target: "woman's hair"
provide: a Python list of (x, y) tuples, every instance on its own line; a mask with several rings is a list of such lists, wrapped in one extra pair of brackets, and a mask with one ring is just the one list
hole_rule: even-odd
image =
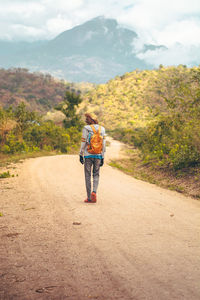
[(97, 119), (93, 119), (91, 115), (88, 113), (86, 113), (85, 116), (87, 120), (86, 123), (87, 121), (88, 125), (93, 124), (98, 124), (98, 120)]

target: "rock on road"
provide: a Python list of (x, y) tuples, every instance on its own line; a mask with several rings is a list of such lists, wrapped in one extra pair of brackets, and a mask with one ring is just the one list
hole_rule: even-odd
[[(196, 200), (181, 195), (135, 179), (105, 164), (101, 169), (98, 193), (98, 200), (96, 204), (87, 204), (83, 202), (86, 196), (84, 181), (83, 166), (79, 163), (78, 156), (72, 155), (61, 155), (26, 160), (21, 166), (17, 165), (18, 177), (7, 179), (1, 181), (0, 210), (4, 214), (0, 219), (0, 299), (23, 300), (39, 299), (78, 300), (94, 299), (103, 300), (143, 300), (147, 299), (156, 300), (195, 300), (200, 299), (200, 242), (199, 238), (200, 224), (200, 202)], [(107, 151), (107, 159), (119, 155), (120, 143), (113, 141)]]

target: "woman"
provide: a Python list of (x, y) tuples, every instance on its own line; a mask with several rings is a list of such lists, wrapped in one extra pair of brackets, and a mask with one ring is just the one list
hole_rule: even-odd
[[(79, 156), (80, 154), (80, 161), (83, 165), (84, 163), (85, 181), (87, 194), (87, 198), (83, 202), (90, 203), (94, 203), (98, 200), (96, 195), (99, 182), (99, 174), (100, 168), (104, 163), (104, 154), (106, 150), (105, 129), (104, 127), (99, 125), (97, 120), (93, 118), (89, 113), (85, 114), (86, 120), (86, 124), (83, 129), (82, 134), (81, 146)], [(93, 176), (93, 189), (91, 194), (91, 169)]]

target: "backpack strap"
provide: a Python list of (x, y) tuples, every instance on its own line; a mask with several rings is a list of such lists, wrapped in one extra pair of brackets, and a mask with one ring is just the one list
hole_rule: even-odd
[[(90, 126), (92, 129), (94, 134), (97, 133), (97, 132), (94, 127), (95, 126), (91, 124)], [(100, 136), (101, 131), (101, 127), (100, 124), (98, 130)]]
[(93, 125), (91, 123), (90, 127), (92, 128), (94, 135), (96, 132), (96, 131)]

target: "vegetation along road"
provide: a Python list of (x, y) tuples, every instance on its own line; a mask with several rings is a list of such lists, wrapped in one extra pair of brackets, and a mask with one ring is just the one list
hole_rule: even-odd
[[(83, 300), (88, 299), (111, 300), (175, 299), (180, 300), (187, 300), (200, 299), (200, 245), (199, 241), (200, 219), (200, 202), (184, 196), (135, 179), (111, 167), (107, 163), (102, 169), (97, 204), (84, 204), (85, 192), (83, 166), (79, 163), (78, 156), (72, 155), (59, 155), (26, 160), (23, 164), (19, 164), (13, 171), (17, 176), (1, 180), (0, 205), (0, 210), (2, 214), (0, 218), (0, 260), (0, 299), (24, 300), (39, 299), (58, 299)], [(107, 160), (114, 156), (119, 157), (120, 143), (113, 141), (107, 151)]]

